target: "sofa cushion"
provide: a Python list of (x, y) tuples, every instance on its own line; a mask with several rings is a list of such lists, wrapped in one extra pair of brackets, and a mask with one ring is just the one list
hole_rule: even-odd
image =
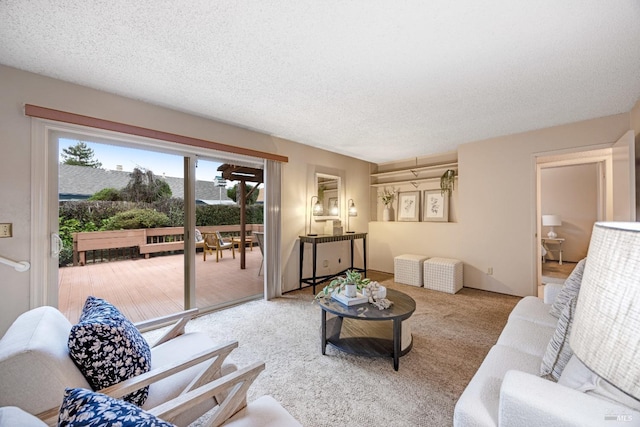
[(557, 328), (548, 344), (546, 351), (543, 356), (540, 371), (540, 375), (556, 381), (558, 380), (573, 353), (569, 345), (569, 339), (577, 301), (577, 295), (570, 300), (563, 310), (558, 322)]
[(68, 355), (67, 341), (72, 324), (56, 309), (49, 306), (43, 306), (21, 314), (12, 324), (0, 341), (0, 406), (16, 406), (30, 413), (36, 414), (50, 409), (59, 405), (63, 398), (65, 387), (80, 387), (89, 388), (90, 385)]
[(556, 297), (551, 307), (550, 312), (553, 316), (558, 317), (560, 316), (564, 308), (569, 302), (570, 300), (578, 295), (582, 280), (586, 259), (586, 258), (578, 262), (570, 275), (565, 282), (562, 288)]
[(302, 425), (294, 418), (271, 396), (263, 396), (249, 404), (238, 412), (226, 422), (223, 425), (227, 427), (252, 427), (256, 426), (267, 427), (302, 427)]
[[(127, 319), (112, 305), (105, 300), (89, 296), (86, 301), (78, 323), (71, 328), (68, 340), (69, 354), (94, 390), (99, 390), (149, 371), (151, 364), (151, 353), (148, 344), (134, 325)], [(141, 407), (148, 395), (148, 386), (122, 397), (123, 399)]]
[(549, 342), (555, 331), (555, 327), (540, 324), (521, 318), (516, 317), (509, 319), (497, 341), (497, 344), (513, 348), (522, 352), (542, 358), (545, 353)]
[(640, 411), (640, 401), (625, 393), (603, 378), (598, 375), (581, 362), (574, 354), (569, 361), (558, 381), (558, 384), (604, 399), (617, 404), (621, 404), (630, 408), (636, 411)]
[(168, 423), (141, 409), (135, 405), (103, 394), (80, 388), (67, 389), (59, 412), (58, 427), (91, 426), (108, 426), (131, 427), (173, 427), (173, 424)]
[(12, 406), (8, 406), (6, 407), (0, 407), (0, 427), (47, 427), (47, 424), (35, 416), (26, 412), (18, 407)]
[(550, 314), (550, 304), (546, 304), (539, 298), (532, 296), (527, 296), (520, 300), (509, 315), (509, 319), (518, 318), (531, 321), (531, 322), (554, 328), (556, 327), (558, 319)]

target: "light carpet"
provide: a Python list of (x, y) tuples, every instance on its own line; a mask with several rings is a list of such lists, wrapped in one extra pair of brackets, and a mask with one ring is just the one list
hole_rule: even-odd
[(504, 327), (509, 313), (520, 298), (466, 288), (454, 295), (384, 281), (383, 285), (405, 292), (415, 299), (417, 308), (410, 320), (413, 336), (413, 349), (400, 359), (399, 372), (394, 371), (391, 358), (372, 358), (350, 355), (328, 346), (325, 357), (320, 352), (320, 309), (313, 301), (310, 289), (293, 292), (271, 301), (258, 300), (196, 318), (189, 323), (187, 330), (206, 332), (215, 342), (238, 341), (240, 346), (226, 359), (241, 367), (257, 361), (266, 361), (266, 368), (251, 387), (248, 396), (249, 402), (263, 395), (271, 395), (305, 426), (451, 426), (455, 403)]

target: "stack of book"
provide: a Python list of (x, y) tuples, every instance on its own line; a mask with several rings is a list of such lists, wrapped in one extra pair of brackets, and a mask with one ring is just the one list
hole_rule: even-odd
[(366, 303), (368, 302), (368, 298), (360, 293), (358, 292), (355, 297), (348, 297), (343, 293), (334, 293), (331, 297), (335, 300), (346, 306), (351, 306)]

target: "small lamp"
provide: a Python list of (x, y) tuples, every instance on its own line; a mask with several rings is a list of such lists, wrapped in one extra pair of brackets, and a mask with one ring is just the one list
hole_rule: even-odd
[(357, 210), (354, 203), (353, 199), (349, 199), (348, 204), (347, 226), (347, 233), (355, 233), (355, 231), (350, 231), (350, 217), (356, 217), (357, 215)]
[(575, 317), (571, 328), (570, 346), (577, 358), (597, 374), (627, 394), (636, 399), (640, 398), (640, 336), (640, 258), (640, 223), (610, 222), (601, 222), (594, 225), (578, 299)]
[(333, 216), (338, 216), (339, 214), (339, 209), (337, 199), (336, 200), (333, 206), (330, 207), (330, 215)]
[(553, 239), (557, 238), (557, 233), (555, 233), (554, 228), (556, 226), (562, 226), (562, 221), (560, 215), (542, 215), (542, 225), (551, 227), (551, 228), (547, 235), (549, 239)]
[[(311, 227), (312, 221), (312, 216), (319, 216), (323, 214), (324, 210), (322, 205), (320, 202), (319, 198), (316, 196), (312, 196), (311, 198), (309, 218), (309, 231), (307, 235), (310, 236), (317, 236), (317, 233), (311, 233), (312, 229)], [(316, 200), (315, 205), (314, 202), (314, 197)]]

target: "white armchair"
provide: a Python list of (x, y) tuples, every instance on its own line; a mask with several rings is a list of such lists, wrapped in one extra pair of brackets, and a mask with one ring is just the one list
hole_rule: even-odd
[[(232, 342), (216, 347), (209, 337), (202, 333), (184, 333), (184, 325), (198, 310), (191, 311), (138, 324), (137, 327), (149, 327), (158, 323), (177, 322), (151, 349), (151, 371), (98, 391), (118, 399), (149, 384), (149, 396), (141, 408), (177, 425), (187, 425), (214, 407), (219, 406), (210, 425), (220, 425), (246, 405), (246, 389), (264, 368), (264, 364), (258, 363), (237, 371), (233, 365), (223, 365), (224, 360), (231, 351), (238, 346), (237, 342)], [(19, 316), (0, 341), (0, 407), (18, 407), (27, 412), (36, 415), (47, 424), (54, 426), (66, 387), (92, 389), (68, 354), (67, 341), (72, 325), (59, 311), (51, 307), (40, 307)], [(274, 405), (269, 405), (270, 410), (288, 416), (285, 420), (297, 423), (276, 401)]]

